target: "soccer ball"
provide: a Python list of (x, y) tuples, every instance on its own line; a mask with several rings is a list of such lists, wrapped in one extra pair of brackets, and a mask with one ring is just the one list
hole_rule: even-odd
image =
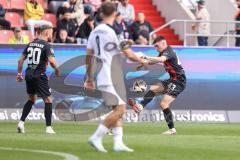
[(133, 91), (136, 92), (145, 92), (147, 89), (147, 85), (145, 81), (143, 80), (136, 80), (133, 84)]

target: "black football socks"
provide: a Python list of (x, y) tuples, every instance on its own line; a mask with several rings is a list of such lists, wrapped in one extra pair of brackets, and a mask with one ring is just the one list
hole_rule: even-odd
[(46, 126), (51, 126), (52, 111), (52, 103), (45, 103), (45, 108), (44, 113), (46, 122)]
[(26, 118), (30, 112), (34, 103), (32, 101), (28, 100), (25, 104), (23, 109), (21, 118), (20, 119), (21, 121), (25, 121)]
[(156, 93), (150, 90), (144, 95), (142, 102), (141, 100), (141, 104), (143, 105), (144, 108), (151, 100), (152, 102), (152, 100), (156, 94)]
[(163, 110), (164, 116), (166, 121), (169, 128), (170, 129), (174, 128), (174, 125), (172, 111), (169, 109), (171, 108), (167, 108)]

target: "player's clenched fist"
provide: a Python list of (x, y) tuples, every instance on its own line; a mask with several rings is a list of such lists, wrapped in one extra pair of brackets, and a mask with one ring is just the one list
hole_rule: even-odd
[(121, 50), (125, 50), (131, 48), (133, 44), (134, 43), (130, 40), (123, 40), (125, 41), (121, 41), (120, 44), (120, 48)]
[(23, 78), (22, 73), (18, 73), (16, 77), (16, 81), (19, 82), (23, 81)]
[(141, 104), (137, 103), (136, 102), (134, 99), (130, 98), (129, 97), (128, 102), (129, 106), (133, 109), (135, 113), (140, 113), (143, 109), (144, 108)]
[(84, 89), (88, 90), (92, 90), (91, 91), (95, 89), (95, 85), (94, 81), (88, 80), (84, 82)]

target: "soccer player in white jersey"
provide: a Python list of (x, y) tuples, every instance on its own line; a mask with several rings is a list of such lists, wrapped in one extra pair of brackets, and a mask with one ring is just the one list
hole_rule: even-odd
[(116, 9), (114, 4), (110, 2), (104, 2), (101, 6), (100, 10), (103, 22), (99, 25), (92, 31), (88, 40), (87, 48), (86, 67), (87, 65), (86, 80), (84, 84), (85, 89), (90, 91), (95, 89), (95, 84), (93, 76), (93, 58), (94, 56), (102, 60), (102, 66), (96, 78), (97, 89), (108, 92), (112, 94), (116, 97), (117, 101), (113, 100), (108, 96), (103, 94), (102, 97), (104, 101), (107, 106), (111, 106), (113, 110), (98, 127), (94, 134), (90, 137), (88, 143), (99, 151), (102, 152), (107, 152), (102, 143), (102, 139), (111, 128), (113, 131), (113, 137), (114, 141), (113, 150), (117, 152), (133, 152), (134, 150), (128, 147), (123, 143), (123, 139), (122, 116), (124, 115), (126, 108), (126, 102), (124, 101), (125, 89), (117, 93), (117, 89), (124, 87), (124, 83), (123, 76), (116, 78), (116, 76), (122, 73), (122, 67), (120, 62), (121, 54), (127, 56), (130, 60), (144, 64), (146, 64), (146, 60), (142, 59), (134, 54), (127, 43), (122, 42), (120, 43), (115, 32), (112, 27), (114, 21), (116, 16)]

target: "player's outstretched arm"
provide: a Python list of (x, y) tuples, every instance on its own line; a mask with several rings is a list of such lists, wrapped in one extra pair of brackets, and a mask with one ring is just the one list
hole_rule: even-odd
[(18, 61), (18, 70), (17, 68), (18, 72), (16, 77), (16, 81), (21, 82), (23, 80), (22, 71), (24, 62), (26, 58), (26, 55), (24, 54), (22, 54)]
[(57, 64), (55, 57), (51, 56), (50, 57), (49, 55), (48, 60), (51, 66), (55, 71), (55, 75), (58, 76), (60, 76), (60, 71)]
[(131, 49), (131, 43), (128, 41), (122, 41), (120, 44), (120, 48), (121, 50), (124, 54), (128, 58), (132, 61), (137, 62), (139, 62), (145, 65), (147, 65), (147, 61), (146, 60), (142, 58), (137, 56)]
[(137, 62), (144, 63), (148, 62), (146, 60), (142, 58), (135, 55), (133, 51), (129, 48), (129, 49), (122, 50), (122, 51), (127, 57), (128, 58), (132, 61)]
[[(150, 60), (148, 58), (148, 56), (144, 56), (146, 57), (140, 57), (147, 60), (148, 60), (148, 64), (147, 62), (148, 65), (153, 65), (159, 63), (159, 61), (157, 60), (152, 60), (154, 59)], [(144, 69), (142, 68), (147, 69), (145, 65), (141, 64), (138, 66), (137, 66), (136, 70), (138, 71)]]
[(161, 56), (159, 57), (147, 57), (148, 63), (151, 64), (155, 64), (161, 62), (163, 63), (164, 62), (168, 59), (167, 58), (166, 56)]

